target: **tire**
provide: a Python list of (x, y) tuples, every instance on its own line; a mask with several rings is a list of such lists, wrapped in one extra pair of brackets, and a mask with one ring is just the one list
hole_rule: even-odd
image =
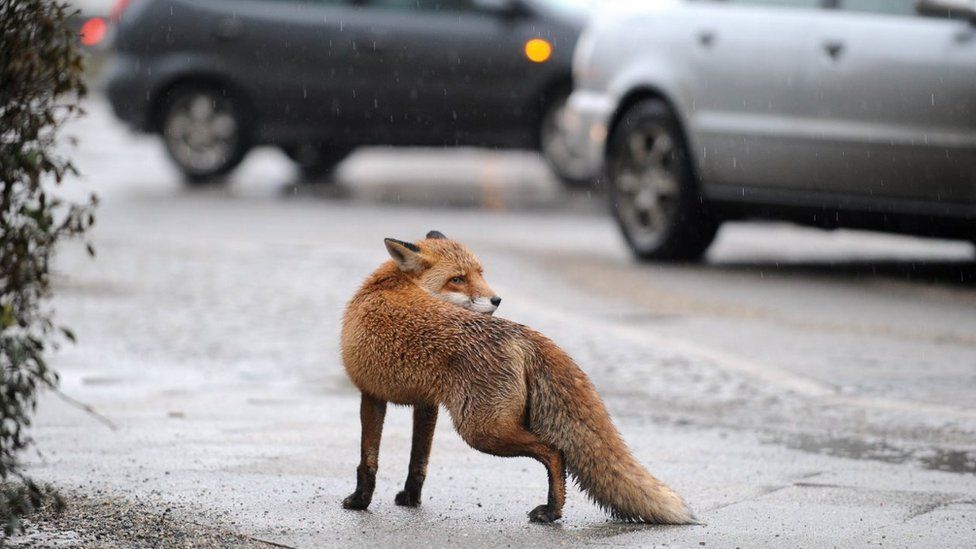
[(575, 189), (587, 189), (592, 187), (596, 179), (595, 174), (591, 171), (583, 151), (568, 137), (568, 132), (564, 129), (563, 114), (569, 95), (569, 91), (562, 91), (554, 96), (548, 103), (541, 118), (539, 132), (540, 151), (549, 168), (565, 187)]
[(624, 114), (610, 136), (606, 164), (612, 213), (628, 245), (639, 260), (684, 261), (699, 259), (714, 239), (719, 223), (709, 212), (698, 187), (678, 121), (667, 104), (660, 100), (650, 99), (633, 104)]
[(167, 153), (190, 184), (206, 183), (225, 175), (239, 165), (249, 149), (247, 122), (241, 102), (219, 86), (186, 84), (167, 91), (157, 116), (158, 125)]
[(322, 143), (308, 143), (310, 144), (286, 145), (282, 147), (283, 151), (294, 161), (300, 172), (303, 180), (310, 181), (332, 181), (326, 177), (333, 172), (338, 164), (352, 152), (352, 147), (332, 146)]

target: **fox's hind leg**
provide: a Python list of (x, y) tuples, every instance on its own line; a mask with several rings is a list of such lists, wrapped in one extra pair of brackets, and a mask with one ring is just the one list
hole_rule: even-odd
[(397, 505), (414, 507), (420, 505), (421, 493), (426, 474), (435, 426), (437, 421), (438, 407), (434, 406), (415, 405), (413, 412), (413, 436), (408, 476), (405, 483), (404, 490), (398, 493), (395, 499)]
[(343, 508), (361, 510), (366, 509), (370, 504), (375, 486), (375, 478), (378, 467), (378, 461), (379, 449), (387, 403), (362, 393), (360, 414), (362, 431), (361, 446), (361, 460), (357, 472), (357, 484), (355, 492), (343, 500)]
[(549, 446), (543, 442), (535, 435), (524, 428), (520, 423), (493, 426), (489, 432), (463, 433), (464, 438), (472, 447), (486, 453), (503, 457), (531, 457), (542, 463), (547, 469), (549, 484), (547, 504), (539, 505), (528, 514), (532, 522), (549, 523), (561, 518), (565, 497), (565, 485), (566, 475), (563, 457), (560, 451)]
[(565, 500), (565, 488), (566, 474), (564, 461), (561, 452), (545, 445), (540, 442), (545, 451), (536, 455), (531, 456), (545, 465), (548, 473), (549, 485), (547, 504), (537, 506), (528, 514), (531, 522), (550, 523), (562, 517), (562, 510)]

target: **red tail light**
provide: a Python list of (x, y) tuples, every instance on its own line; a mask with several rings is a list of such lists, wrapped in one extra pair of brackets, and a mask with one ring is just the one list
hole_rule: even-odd
[(117, 0), (113, 7), (111, 11), (110, 17), (112, 22), (117, 23), (121, 18), (124, 12), (128, 7), (131, 1), (132, 0)]
[(82, 44), (86, 46), (94, 46), (100, 43), (105, 37), (107, 29), (106, 21), (102, 18), (98, 17), (94, 17), (85, 21), (80, 30), (80, 39)]

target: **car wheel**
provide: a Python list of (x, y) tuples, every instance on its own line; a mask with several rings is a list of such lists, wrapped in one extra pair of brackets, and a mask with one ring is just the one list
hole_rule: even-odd
[(203, 86), (183, 86), (168, 92), (159, 115), (159, 125), (167, 152), (182, 172), (189, 183), (203, 183), (228, 173), (240, 163), (248, 149), (243, 110), (237, 100), (217, 87)]
[(625, 239), (635, 255), (641, 260), (691, 260), (700, 258), (714, 238), (719, 224), (709, 213), (699, 191), (676, 117), (665, 103), (659, 100), (646, 100), (635, 104), (627, 110), (611, 134), (607, 154), (607, 168), (612, 212)]
[(299, 169), (304, 180), (313, 181), (332, 181), (325, 177), (332, 173), (338, 164), (352, 152), (352, 147), (332, 146), (320, 143), (309, 143), (297, 145), (286, 145), (281, 148), (295, 163)]
[(543, 157), (552, 171), (564, 185), (570, 188), (588, 188), (592, 186), (595, 178), (584, 155), (585, 151), (571, 138), (565, 123), (566, 103), (568, 99), (568, 93), (561, 93), (550, 101), (542, 117), (540, 131), (540, 146)]

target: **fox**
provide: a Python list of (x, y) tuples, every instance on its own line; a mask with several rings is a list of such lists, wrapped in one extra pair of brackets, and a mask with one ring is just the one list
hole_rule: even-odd
[(429, 231), (424, 239), (412, 243), (391, 238), (383, 240), (390, 257), (363, 282), (344, 310), (341, 332), (341, 357), (347, 375), (360, 392), (361, 447), (355, 491), (341, 502), (345, 509), (366, 510), (372, 501), (383, 425), (388, 403), (413, 406), (413, 434), (406, 482), (394, 499), (397, 506), (419, 506), (440, 406), (447, 410), (458, 434), (472, 448), (498, 457), (531, 457), (545, 466), (548, 476), (548, 500), (527, 513), (531, 522), (550, 523), (561, 518), (565, 501), (567, 472), (593, 501), (616, 520), (660, 524), (693, 524), (698, 522), (682, 497), (648, 472), (629, 451), (591, 381), (569, 355), (536, 330), (494, 315), (502, 300), (486, 283), (481, 262), (467, 247), (437, 231)]

